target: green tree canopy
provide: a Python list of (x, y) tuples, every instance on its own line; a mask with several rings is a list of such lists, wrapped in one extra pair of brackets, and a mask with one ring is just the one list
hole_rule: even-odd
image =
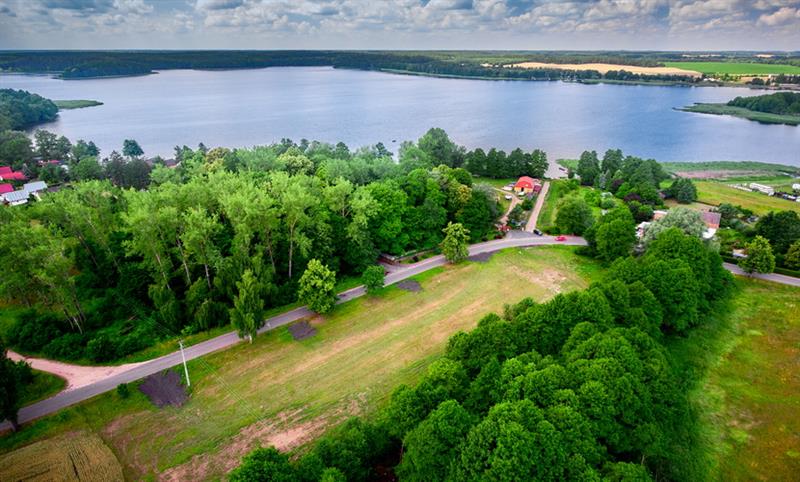
[(311, 310), (321, 314), (329, 312), (335, 305), (337, 298), (335, 291), (335, 283), (336, 285), (335, 273), (316, 259), (310, 260), (306, 269), (299, 281), (299, 289), (298, 294), (300, 301), (307, 304)]
[(772, 247), (767, 239), (758, 234), (752, 241), (746, 244), (745, 249), (747, 257), (739, 261), (739, 266), (747, 273), (769, 273), (775, 270), (775, 257), (772, 251)]
[(449, 223), (443, 230), (445, 236), (441, 244), (442, 252), (447, 260), (452, 263), (457, 263), (467, 258), (469, 254), (468, 250), (469, 232), (464, 226), (459, 223)]

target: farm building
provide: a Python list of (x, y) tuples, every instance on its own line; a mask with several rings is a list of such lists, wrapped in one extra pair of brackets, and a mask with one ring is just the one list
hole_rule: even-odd
[(4, 193), (0, 193), (0, 203), (7, 203), (13, 206), (27, 203), (31, 195), (33, 195), (37, 198), (39, 197), (39, 193), (47, 190), (48, 188), (47, 184), (43, 181), (35, 181), (33, 182), (24, 184), (20, 190), (13, 190)]
[(771, 196), (775, 194), (775, 189), (770, 186), (765, 185), (757, 183), (750, 183), (749, 186), (752, 190), (760, 192), (767, 195)]
[(518, 193), (524, 194), (528, 194), (537, 193), (541, 190), (542, 185), (540, 180), (536, 179), (526, 176), (521, 176), (518, 180), (514, 185), (514, 191)]

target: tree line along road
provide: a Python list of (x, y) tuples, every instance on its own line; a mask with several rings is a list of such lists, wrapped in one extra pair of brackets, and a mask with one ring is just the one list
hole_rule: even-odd
[[(164, 356), (138, 364), (129, 370), (115, 374), (87, 385), (64, 391), (52, 397), (27, 406), (20, 409), (18, 419), (20, 424), (25, 423), (60, 410), (116, 388), (119, 384), (133, 382), (159, 372), (181, 364), (182, 360), (180, 350)], [(536, 236), (525, 233), (519, 233), (522, 235), (470, 245), (469, 256), (490, 253), (510, 248), (558, 245), (582, 246), (587, 244), (583, 238), (571, 236), (564, 241), (558, 241), (552, 236)], [(186, 360), (191, 360), (234, 345), (242, 341), (235, 332), (230, 332), (209, 340), (184, 348)], [(393, 272), (386, 275), (385, 282), (387, 286), (393, 284), (447, 263), (443, 255), (437, 255)], [(259, 334), (307, 317), (315, 315), (305, 306), (297, 308), (267, 319), (263, 327), (258, 330)], [(756, 278), (794, 286), (800, 286), (800, 279), (782, 275), (771, 273), (760, 275), (751, 275)], [(362, 285), (340, 293), (337, 303), (343, 303), (362, 296), (367, 292)], [(725, 268), (737, 275), (745, 274), (736, 265), (724, 263)], [(6, 421), (0, 424), (0, 430), (5, 431), (11, 428), (10, 423)]]

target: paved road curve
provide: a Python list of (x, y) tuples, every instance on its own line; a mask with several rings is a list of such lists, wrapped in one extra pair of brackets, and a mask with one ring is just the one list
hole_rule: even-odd
[[(85, 386), (62, 392), (52, 397), (22, 408), (19, 412), (19, 422), (24, 423), (52, 413), (113, 389), (121, 383), (129, 383), (180, 364), (181, 360), (180, 351), (142, 363), (129, 370)], [(501, 239), (472, 245), (469, 249), (470, 255), (494, 252), (509, 248), (562, 244), (576, 246), (585, 245), (586, 241), (579, 237), (568, 237), (566, 241), (559, 242), (552, 236), (536, 236), (514, 231), (514, 235)], [(191, 360), (234, 345), (242, 341), (235, 332), (231, 332), (191, 346), (185, 349), (186, 359)], [(438, 255), (408, 266), (386, 276), (386, 284), (390, 285), (447, 263), (442, 255)], [(300, 307), (268, 319), (258, 333), (262, 333), (306, 317), (313, 316), (312, 312), (305, 307)], [(781, 275), (771, 274), (769, 275), (756, 275), (755, 277), (800, 287), (800, 280)], [(365, 295), (363, 285), (340, 293), (338, 304)], [(741, 274), (736, 266), (725, 263), (725, 267), (736, 274)], [(7, 421), (0, 425), (0, 430), (11, 428)]]

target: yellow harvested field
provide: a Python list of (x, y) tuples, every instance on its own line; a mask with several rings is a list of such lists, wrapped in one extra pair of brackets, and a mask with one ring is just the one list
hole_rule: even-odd
[(551, 69), (574, 70), (595, 70), (603, 74), (613, 70), (624, 70), (632, 73), (644, 75), (679, 75), (695, 77), (699, 77), (702, 75), (700, 72), (671, 67), (645, 67), (629, 65), (606, 64), (602, 63), (570, 64), (561, 64), (534, 62), (523, 62), (505, 66), (510, 67), (533, 69), (542, 69), (547, 68)]
[(96, 434), (82, 431), (68, 433), (54, 438), (34, 443), (0, 457), (0, 480), (15, 481), (123, 481), (122, 468), (114, 454)]

